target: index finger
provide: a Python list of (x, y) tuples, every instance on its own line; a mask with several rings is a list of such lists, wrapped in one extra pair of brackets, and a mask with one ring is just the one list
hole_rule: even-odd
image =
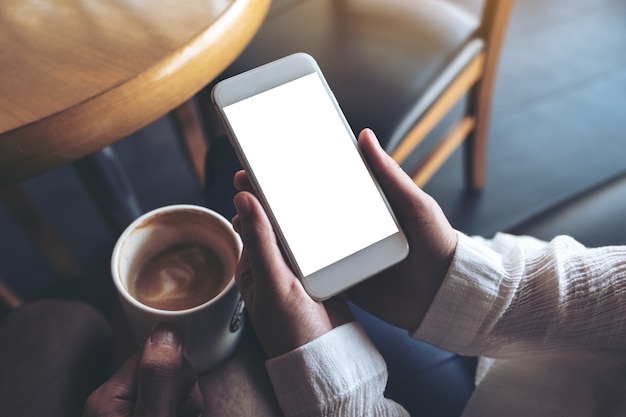
[(257, 279), (268, 279), (272, 282), (286, 273), (293, 274), (282, 255), (274, 230), (263, 208), (255, 196), (247, 192), (240, 192), (235, 196), (234, 201), (239, 216), (237, 223), (251, 269)]
[(136, 376), (139, 354), (135, 353), (132, 357), (128, 359), (118, 371), (113, 376), (90, 395), (85, 404), (83, 414), (84, 417), (92, 417), (106, 415), (131, 415), (133, 411), (133, 407), (137, 389), (136, 382)]

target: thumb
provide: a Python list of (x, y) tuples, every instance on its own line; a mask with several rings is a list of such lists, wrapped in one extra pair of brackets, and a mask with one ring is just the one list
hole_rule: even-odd
[(427, 194), (421, 190), (396, 162), (385, 151), (380, 145), (378, 140), (374, 133), (371, 129), (364, 129), (360, 134), (358, 140), (358, 144), (370, 167), (386, 195), (397, 216), (401, 216), (405, 215), (414, 216), (416, 212), (414, 206), (428, 199)]
[(404, 230), (410, 235), (408, 237), (410, 241), (413, 235), (420, 235), (424, 233), (443, 233), (449, 235), (451, 231), (448, 221), (439, 206), (432, 197), (419, 188), (397, 163), (388, 155), (380, 145), (373, 131), (365, 128), (360, 134), (358, 144), (374, 175), (377, 179)]
[(181, 390), (183, 367), (183, 357), (180, 333), (174, 324), (162, 323), (153, 330), (145, 345), (138, 365), (137, 382), (137, 399), (134, 417), (170, 417), (176, 415), (177, 405)]

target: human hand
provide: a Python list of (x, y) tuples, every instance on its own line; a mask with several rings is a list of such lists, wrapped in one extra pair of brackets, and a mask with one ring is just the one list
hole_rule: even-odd
[(196, 380), (195, 372), (183, 357), (180, 332), (173, 324), (160, 324), (153, 331), (150, 337), (146, 342), (142, 351), (132, 356), (120, 369), (117, 373), (90, 395), (85, 405), (82, 417), (199, 417), (203, 408), (203, 402)]
[(274, 358), (297, 348), (321, 336), (333, 328), (350, 320), (352, 315), (345, 301), (333, 298), (324, 303), (313, 300), (307, 293), (284, 259), (269, 219), (255, 196), (250, 192), (251, 186), (244, 171), (239, 171), (235, 177), (235, 184), (239, 190), (244, 190), (236, 195), (234, 201), (238, 213), (233, 220), (234, 227), (242, 237), (244, 248), (236, 273), (235, 279), (246, 305), (251, 322), (268, 357)]
[(352, 288), (347, 291), (348, 298), (364, 309), (390, 323), (413, 332), (418, 328), (444, 279), (453, 258), (457, 242), (457, 236), (438, 204), (431, 197), (421, 190), (393, 159), (381, 148), (373, 132), (366, 128), (359, 135), (358, 145), (384, 192), (409, 242), (410, 251), (407, 257), (401, 262)]

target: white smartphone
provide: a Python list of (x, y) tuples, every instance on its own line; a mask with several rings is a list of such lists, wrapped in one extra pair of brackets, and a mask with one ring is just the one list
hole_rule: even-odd
[(355, 137), (314, 59), (307, 54), (297, 53), (219, 82), (212, 91), (212, 98), (228, 133), (229, 138), (274, 228), (275, 232), (294, 271), (311, 297), (318, 300), (326, 299), (387, 268), (405, 258), (408, 252), (408, 243), (387, 201), (359, 151)]

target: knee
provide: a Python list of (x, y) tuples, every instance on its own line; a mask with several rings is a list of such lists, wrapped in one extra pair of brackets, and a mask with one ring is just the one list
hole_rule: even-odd
[(87, 356), (104, 358), (109, 356), (112, 348), (112, 334), (109, 324), (101, 314), (91, 306), (77, 301), (59, 300), (39, 300), (24, 305), (10, 313), (0, 324), (0, 338), (13, 346), (23, 349), (22, 354), (33, 354), (43, 348), (49, 353), (60, 353), (64, 356), (77, 358)]
[(84, 303), (78, 301), (46, 299), (29, 302), (11, 313), (6, 320), (12, 326), (18, 326), (29, 329), (29, 333), (35, 330), (45, 333), (68, 335), (78, 331), (90, 337), (110, 337), (110, 326), (102, 315), (94, 308)]
[[(112, 362), (112, 333), (109, 325), (102, 315), (93, 308), (83, 303), (72, 301), (42, 300), (26, 304), (13, 311), (0, 322), (0, 357), (3, 361), (0, 377), (0, 386), (18, 385), (23, 389), (15, 391), (15, 395), (9, 397), (0, 395), (0, 408), (5, 407), (12, 410), (21, 410), (21, 415), (37, 415), (44, 409), (48, 415), (59, 415), (78, 414), (87, 395), (99, 385), (109, 376)], [(41, 398), (36, 401), (28, 400), (34, 392)]]

